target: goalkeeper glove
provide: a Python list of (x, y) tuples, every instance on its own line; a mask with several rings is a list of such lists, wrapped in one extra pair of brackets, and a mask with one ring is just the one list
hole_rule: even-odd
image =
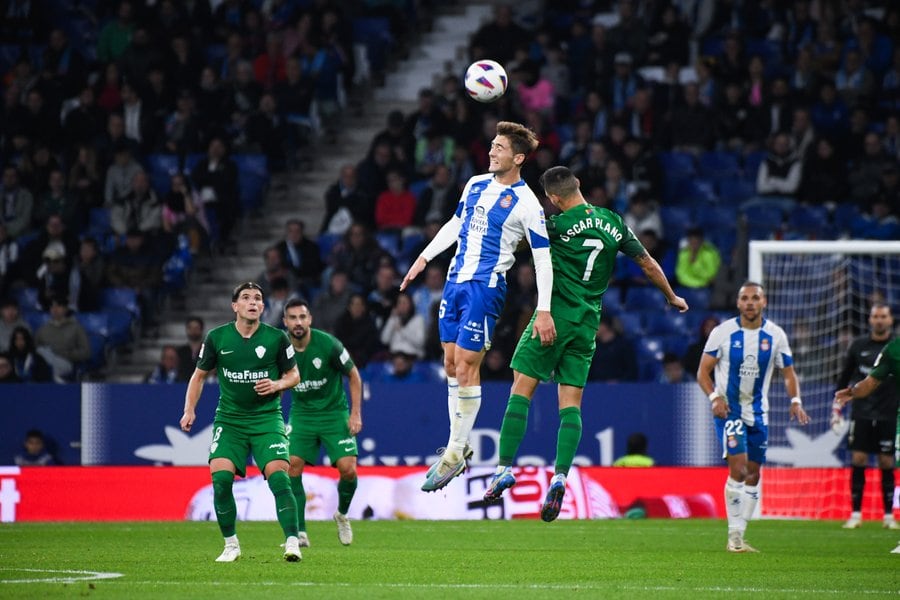
[(843, 416), (841, 406), (835, 401), (832, 406), (832, 415), (830, 420), (830, 424), (832, 431), (835, 435), (842, 435), (845, 427), (845, 420)]

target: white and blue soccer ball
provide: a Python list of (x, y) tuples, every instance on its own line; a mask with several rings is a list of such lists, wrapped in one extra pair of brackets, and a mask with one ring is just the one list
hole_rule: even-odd
[(499, 99), (506, 91), (508, 83), (508, 77), (504, 68), (494, 60), (479, 60), (471, 64), (466, 71), (464, 85), (470, 97), (479, 102), (488, 103)]

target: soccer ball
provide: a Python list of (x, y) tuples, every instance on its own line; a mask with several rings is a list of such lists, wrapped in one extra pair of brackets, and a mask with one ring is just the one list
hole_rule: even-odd
[(477, 101), (486, 103), (495, 101), (503, 95), (507, 88), (508, 79), (505, 69), (498, 63), (492, 60), (481, 60), (473, 63), (466, 70), (464, 85), (470, 97)]

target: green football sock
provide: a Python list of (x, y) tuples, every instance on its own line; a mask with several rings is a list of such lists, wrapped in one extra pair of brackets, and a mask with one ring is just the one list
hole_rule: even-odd
[(567, 475), (573, 461), (582, 433), (582, 419), (579, 407), (567, 407), (559, 411), (560, 423), (558, 432), (556, 465), (555, 472)]
[(295, 477), (290, 477), (291, 489), (297, 505), (298, 527), (301, 532), (306, 531), (305, 516), (306, 497), (305, 490), (302, 484), (302, 476)]
[(296, 500), (291, 490), (290, 479), (286, 471), (277, 471), (268, 476), (267, 483), (275, 498), (276, 510), (278, 520), (286, 537), (298, 536), (298, 514)]
[(358, 480), (355, 476), (352, 480), (339, 479), (337, 487), (338, 491), (338, 511), (342, 514), (346, 515), (358, 485)]
[(529, 407), (530, 403), (529, 399), (523, 396), (514, 394), (510, 396), (501, 426), (499, 449), (499, 466), (511, 466), (526, 432)]
[(217, 521), (223, 537), (230, 537), (235, 535), (236, 509), (236, 505), (232, 491), (234, 478), (234, 474), (226, 470), (212, 472), (212, 479), (214, 495), (213, 503)]

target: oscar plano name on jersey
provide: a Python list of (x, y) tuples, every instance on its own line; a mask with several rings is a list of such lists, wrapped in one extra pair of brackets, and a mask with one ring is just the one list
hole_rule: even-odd
[(564, 242), (568, 242), (572, 238), (576, 236), (583, 231), (590, 229), (598, 229), (607, 233), (613, 237), (619, 242), (623, 239), (623, 235), (616, 226), (612, 225), (606, 221), (599, 217), (590, 217), (579, 220), (570, 227), (564, 233), (560, 235), (560, 239)]

